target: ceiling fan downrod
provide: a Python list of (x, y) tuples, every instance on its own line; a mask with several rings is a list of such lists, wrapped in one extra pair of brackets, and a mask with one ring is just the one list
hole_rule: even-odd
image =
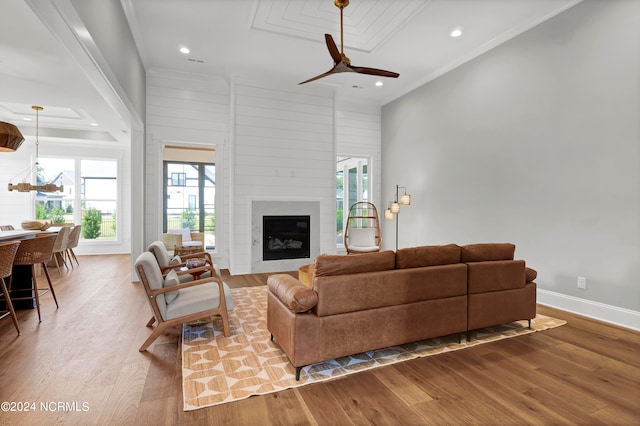
[(340, 35), (341, 55), (343, 58), (343, 60), (346, 59), (348, 64), (350, 63), (349, 59), (344, 55), (344, 51), (343, 30), (343, 9), (347, 6), (349, 5), (349, 0), (334, 0), (334, 4), (340, 9)]

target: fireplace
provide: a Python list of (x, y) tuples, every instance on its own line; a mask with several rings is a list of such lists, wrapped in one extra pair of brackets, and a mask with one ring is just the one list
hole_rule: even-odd
[(310, 216), (265, 216), (263, 218), (263, 261), (286, 259), (291, 259), (310, 258)]
[[(283, 200), (279, 199), (260, 199), (251, 201), (250, 258), (250, 270), (242, 273), (261, 273), (295, 271), (300, 267), (309, 264), (311, 260), (320, 255), (321, 226), (320, 209), (320, 202), (316, 200), (296, 199)], [(300, 249), (295, 248), (298, 244), (290, 242), (289, 247), (278, 251), (274, 250), (279, 243), (274, 239), (269, 251), (269, 236), (278, 238), (283, 242), (288, 239), (303, 241)], [(271, 231), (265, 229), (274, 218), (281, 218), (292, 223), (285, 229), (279, 221), (275, 221), (276, 228)], [(292, 238), (286, 235), (282, 235), (282, 232), (306, 233), (309, 237), (303, 238)], [(327, 224), (328, 229), (334, 228), (332, 224)], [(298, 222), (304, 223), (298, 228)], [(275, 234), (280, 233), (279, 237)]]

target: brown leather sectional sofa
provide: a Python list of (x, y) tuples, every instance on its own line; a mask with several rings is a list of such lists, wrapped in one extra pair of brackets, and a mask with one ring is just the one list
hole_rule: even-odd
[(536, 316), (536, 298), (535, 271), (526, 267), (524, 260), (514, 260), (515, 245), (508, 244), (488, 244), (428, 246), (400, 249), (396, 252), (390, 251), (342, 256), (338, 255), (323, 255), (316, 258), (312, 289), (288, 274), (275, 274), (268, 278), (268, 315), (267, 324), (273, 340), (278, 343), (296, 369), (297, 380), (303, 366), (367, 351), (450, 334), (468, 332), (475, 329), (521, 320), (530, 320)]

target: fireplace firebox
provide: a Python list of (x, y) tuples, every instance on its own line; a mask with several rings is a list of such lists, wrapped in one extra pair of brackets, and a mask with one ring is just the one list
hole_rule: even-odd
[(263, 261), (271, 260), (310, 258), (310, 216), (263, 216)]

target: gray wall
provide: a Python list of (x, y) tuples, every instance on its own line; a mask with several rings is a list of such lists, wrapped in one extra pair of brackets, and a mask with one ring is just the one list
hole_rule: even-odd
[[(383, 199), (391, 200), (396, 183), (406, 187), (413, 197), (411, 206), (404, 207), (399, 217), (399, 246), (485, 242), (515, 242), (517, 256), (538, 270), (538, 288), (631, 310), (640, 310), (640, 125), (640, 1), (624, 0), (603, 1), (587, 0), (563, 13), (382, 108)], [(386, 222), (383, 231), (388, 248), (393, 248), (395, 236), (394, 224)], [(577, 290), (577, 275), (588, 278), (587, 290)]]

